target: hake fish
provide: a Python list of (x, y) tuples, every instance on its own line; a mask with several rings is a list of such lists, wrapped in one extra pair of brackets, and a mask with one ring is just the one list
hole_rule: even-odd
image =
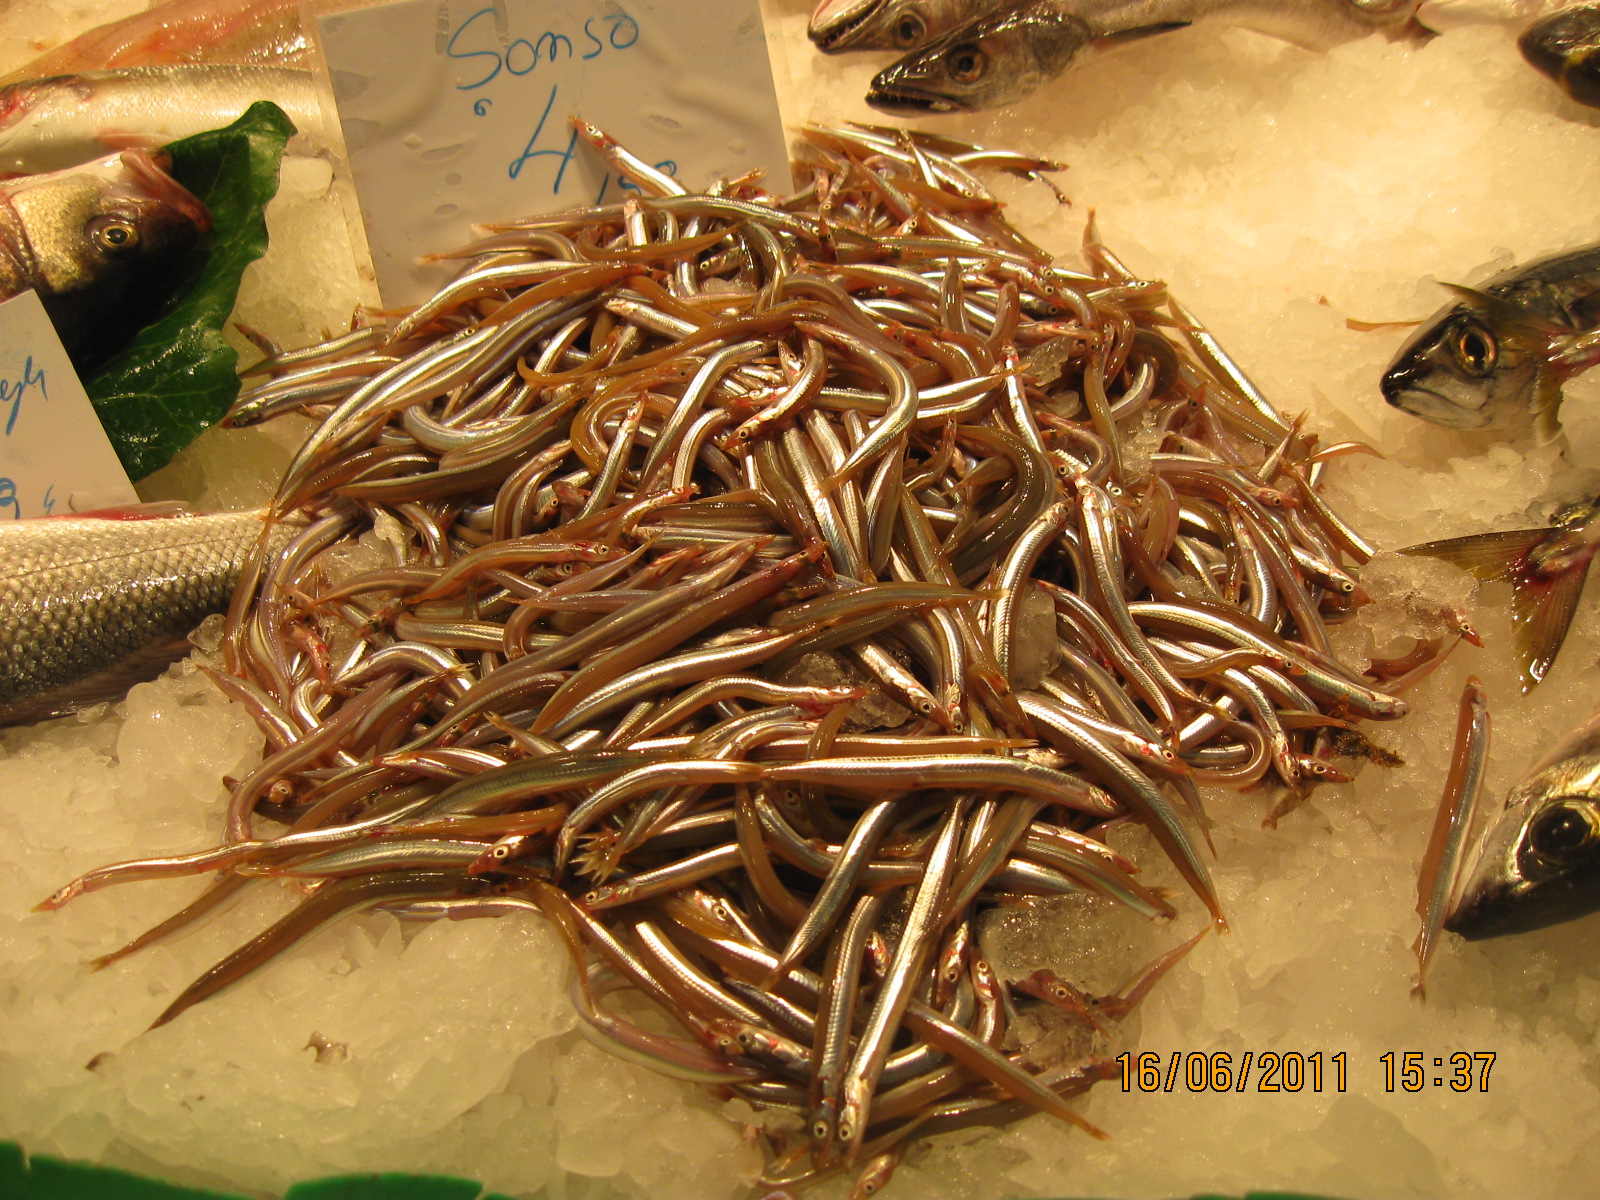
[(1600, 910), (1600, 714), (1599, 710), (1567, 737), (1510, 793), (1499, 819), (1489, 830), (1476, 866), (1444, 928), (1473, 940), (1542, 928)]
[(1515, 429), (1531, 419), (1541, 440), (1555, 436), (1563, 382), (1600, 362), (1600, 245), (1540, 259), (1496, 276), (1477, 289), (1445, 284), (1460, 299), (1428, 320), (1401, 349), (1380, 382), (1387, 403), (1437, 424), (1464, 430)]
[(1415, 0), (1061, 0), (1041, 0), (976, 8), (963, 24), (940, 24), (954, 9), (946, 3), (872, 5), (829, 1), (813, 15), (811, 37), (825, 52), (893, 46), (920, 28), (924, 41), (874, 78), (866, 99), (874, 108), (897, 113), (972, 111), (1012, 104), (1064, 71), (1084, 48), (1102, 48), (1207, 21), (1241, 26), (1317, 50), (1378, 31), (1399, 35), (1425, 32), (1414, 18)]
[(35, 289), (75, 364), (82, 368), (109, 354), (159, 311), (182, 280), (181, 261), (212, 227), (205, 205), (179, 184), (144, 150), (129, 150), (96, 163), (47, 174), (22, 177), (0, 185), (0, 299)]
[[(1095, 38), (1113, 39), (1157, 33), (1216, 18), (1302, 43), (1324, 46), (1341, 38), (1409, 22), (1415, 4), (1410, 0), (1306, 0), (1266, 3), (1261, 0), (1059, 0), (1052, 6), (1063, 16), (1082, 22)], [(981, 18), (1015, 6), (1002, 0), (822, 0), (811, 16), (807, 34), (822, 53), (836, 54), (850, 51), (915, 49)]]
[(1094, 39), (1090, 27), (1049, 0), (1037, 0), (985, 15), (907, 55), (874, 77), (866, 98), (870, 106), (891, 113), (943, 113), (1000, 107), (1020, 100), (1060, 73)]
[[(7, 649), (0, 667), (0, 725), (31, 723), (116, 697), (133, 684), (155, 676), (189, 649), (186, 637), (206, 616), (226, 608), (246, 558), (262, 534), (262, 518), (255, 512), (116, 519), (97, 517), (56, 517), (0, 523), (0, 641)], [(294, 527), (278, 526), (272, 536), (280, 546)]]
[(1000, 6), (993, 0), (825, 0), (813, 11), (807, 34), (819, 51), (828, 55), (857, 51), (894, 50), (902, 52), (916, 48)]
[(1564, 93), (1577, 102), (1594, 107), (1600, 107), (1600, 5), (1577, 5), (1555, 13), (1529, 26), (1519, 38), (1518, 45), (1525, 61), (1553, 80)]

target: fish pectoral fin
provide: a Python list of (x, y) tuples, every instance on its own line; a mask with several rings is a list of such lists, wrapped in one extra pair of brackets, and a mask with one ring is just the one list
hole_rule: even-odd
[(1471, 535), (1425, 543), (1401, 549), (1399, 553), (1410, 556), (1427, 556), (1449, 562), (1485, 581), (1508, 581), (1515, 584), (1523, 580), (1522, 567), (1530, 551), (1551, 538), (1555, 531), (1547, 527), (1543, 528)]
[(1522, 690), (1525, 695), (1543, 679), (1562, 645), (1583, 589), (1591, 559), (1586, 556), (1572, 566), (1548, 579), (1528, 579), (1516, 581), (1512, 602), (1512, 618), (1523, 675)]
[(1532, 418), (1536, 442), (1540, 445), (1546, 445), (1554, 441), (1561, 435), (1562, 429), (1559, 418), (1559, 412), (1563, 394), (1560, 380), (1551, 371), (1541, 370), (1530, 400), (1529, 409)]

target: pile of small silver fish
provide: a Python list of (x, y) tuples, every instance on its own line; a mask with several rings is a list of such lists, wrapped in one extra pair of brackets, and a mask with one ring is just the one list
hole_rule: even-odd
[(887, 112), (915, 114), (982, 110), (1018, 102), (1067, 69), (1085, 53), (1176, 30), (1200, 22), (1219, 22), (1251, 29), (1300, 45), (1319, 49), (1379, 31), (1394, 36), (1427, 35), (1415, 18), (1415, 0), (947, 0), (822, 0), (812, 15), (807, 34), (822, 53), (893, 49), (903, 56), (873, 77), (866, 103)]
[[(1010, 1033), (1017, 992), (1069, 1009), (1090, 1030), (1123, 1016), (1186, 947), (1176, 947), (1116, 997), (1088, 997), (1063, 980), (999, 981), (978, 950), (976, 919), (992, 906), (1089, 891), (1163, 921), (1176, 906), (1106, 841), (1113, 824), (1142, 823), (1219, 925), (1223, 918), (1206, 863), (1200, 785), (1273, 789), (1282, 811), (1376, 750), (1354, 725), (1403, 715), (1402, 692), (1448, 650), (1437, 642), (1357, 671), (1334, 657), (1326, 630), (1366, 599), (1352, 572), (1372, 551), (1318, 495), (1328, 462), (1358, 445), (1324, 446), (1275, 411), (1164, 284), (1133, 275), (1089, 232), (1083, 272), (1065, 269), (1009, 227), (976, 171), (1036, 172), (1049, 164), (928, 135), (863, 127), (807, 129), (799, 169), (810, 186), (779, 199), (744, 177), (692, 194), (580, 121), (584, 139), (641, 189), (624, 203), (519, 220), (460, 250), (457, 278), (416, 309), (306, 349), (269, 352), (233, 423), (297, 411), (320, 418), (269, 505), (209, 671), (255, 717), (270, 743), (264, 762), (234, 783), (221, 846), (92, 870), (40, 907), (121, 881), (216, 871), (201, 897), (99, 965), (200, 920), (245, 888), (275, 878), (313, 887), (307, 900), (192, 983), (155, 1020), (164, 1024), (340, 915), (376, 906), (421, 920), (540, 913), (563, 935), (577, 968), (570, 993), (587, 1035), (614, 1052), (797, 1118), (798, 1134), (770, 1133), (767, 1185), (796, 1187), (852, 1169), (861, 1195), (878, 1189), (912, 1138), (1042, 1111), (1087, 1128), (1067, 1102), (1107, 1073), (1104, 1060), (1040, 1061)], [(645, 1028), (607, 1003), (621, 989), (651, 1001), (677, 1029)]]

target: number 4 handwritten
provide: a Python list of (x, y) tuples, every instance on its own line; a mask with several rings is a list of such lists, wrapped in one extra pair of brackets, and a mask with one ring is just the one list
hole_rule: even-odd
[(535, 149), (554, 104), (558, 89), (554, 84), (540, 118), (522, 154), (509, 164), (508, 172), (513, 181), (519, 177), (524, 166), (532, 159), (540, 157), (554, 157), (561, 160), (551, 190), (552, 194), (559, 194), (565, 171), (576, 152), (577, 136), (576, 129), (571, 133), (565, 150)]

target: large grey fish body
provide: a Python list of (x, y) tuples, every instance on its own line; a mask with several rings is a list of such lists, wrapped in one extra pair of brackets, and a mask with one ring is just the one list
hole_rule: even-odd
[(1572, 99), (1589, 106), (1600, 107), (1600, 5), (1589, 4), (1564, 9), (1530, 25), (1519, 38), (1518, 45), (1526, 61), (1553, 80)]
[(1490, 829), (1476, 867), (1445, 927), (1472, 940), (1542, 928), (1600, 910), (1600, 715), (1600, 710), (1558, 745), (1509, 796), (1497, 823)]
[(1496, 276), (1477, 290), (1450, 286), (1462, 299), (1428, 320), (1402, 348), (1380, 381), (1387, 402), (1428, 421), (1459, 429), (1513, 429), (1532, 418), (1541, 437), (1554, 435), (1562, 382), (1597, 362), (1593, 343), (1600, 326), (1600, 245), (1540, 259)]
[(299, 132), (290, 149), (302, 152), (325, 146), (320, 105), (308, 70), (287, 67), (185, 65), (82, 73), (31, 80), (0, 88), (0, 171), (29, 173), (56, 170), (105, 155), (109, 144), (159, 146), (189, 135), (229, 125), (257, 100), (270, 99), (287, 112)]
[[(50, 518), (0, 523), (0, 643), (6, 650), (0, 666), (0, 725), (33, 722), (118, 696), (135, 682), (151, 678), (189, 649), (186, 637), (207, 615), (226, 609), (246, 557), (263, 532), (260, 514), (246, 512), (144, 519)], [(289, 535), (286, 527), (276, 536), (279, 543)]]
[(184, 278), (183, 262), (212, 226), (207, 208), (166, 173), (145, 150), (129, 150), (101, 161), (46, 174), (25, 176), (0, 185), (0, 299), (35, 289), (75, 364), (82, 370), (115, 352), (136, 330), (157, 316)]
[[(1247, 28), (1318, 50), (1377, 31), (1399, 34), (1421, 30), (1414, 19), (1415, 0), (1123, 0), (1033, 0), (1029, 3), (989, 6), (961, 24), (935, 32), (934, 15), (949, 9), (895, 11), (892, 33), (904, 33), (918, 24), (930, 30), (928, 40), (877, 75), (866, 97), (870, 105), (891, 112), (943, 112), (987, 109), (1015, 102), (1065, 70), (1085, 47), (1114, 44), (1203, 22), (1223, 23)], [(849, 40), (849, 48), (865, 48), (858, 33)], [(813, 17), (813, 40), (819, 35)]]

